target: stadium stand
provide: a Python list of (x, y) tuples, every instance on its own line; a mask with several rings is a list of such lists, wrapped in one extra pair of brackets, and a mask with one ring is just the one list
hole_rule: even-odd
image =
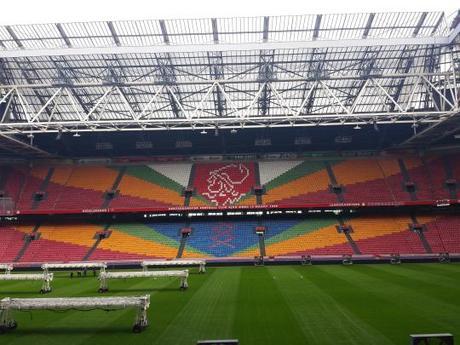
[(263, 198), (264, 203), (268, 204), (272, 203), (280, 205), (299, 205), (318, 202), (336, 202), (337, 200), (334, 194), (329, 191), (330, 182), (325, 167), (324, 162), (316, 161), (305, 161), (275, 178), (265, 185), (266, 193)]
[(148, 258), (172, 258), (176, 257), (179, 245), (179, 237), (176, 230), (176, 239), (167, 236), (157, 231), (148, 224), (134, 224), (115, 224), (110, 227), (112, 232), (110, 237), (102, 241), (91, 257), (94, 260), (100, 260), (104, 259), (109, 260), (135, 259)]
[(24, 234), (12, 227), (6, 227), (1, 226), (0, 229), (0, 262), (13, 262), (23, 245), (23, 240)]
[[(266, 220), (262, 225), (267, 229), (264, 237), (266, 256), (307, 255), (334, 255), (353, 254), (353, 249), (345, 235), (337, 230), (341, 220), (335, 217), (323, 216), (304, 219)], [(180, 233), (183, 223), (117, 223), (110, 226), (111, 235), (101, 241), (88, 260), (135, 260), (151, 258), (160, 258), (171, 259), (177, 257), (180, 241)], [(240, 220), (236, 221), (197, 221), (190, 224), (192, 231), (187, 241), (183, 255), (186, 258), (254, 257), (260, 254), (258, 239), (255, 230), (260, 222)], [(426, 251), (419, 237), (411, 229), (410, 225), (413, 221), (408, 215), (386, 216), (376, 216), (366, 215), (342, 220), (342, 223), (351, 229), (350, 235), (362, 254), (378, 255), (395, 253), (406, 254), (424, 254)], [(20, 260), (22, 262), (80, 261), (94, 244), (95, 234), (103, 230), (103, 225), (81, 224), (59, 224), (57, 225), (41, 225), (37, 231), (41, 234), (39, 239), (31, 241)], [(456, 253), (460, 252), (460, 217), (451, 215), (425, 216), (421, 215), (415, 220), (425, 228), (424, 235), (434, 253), (447, 252)], [(1, 262), (10, 262), (14, 259), (24, 243), (24, 235), (31, 233), (31, 226), (19, 226), (15, 227), (0, 227), (0, 243), (2, 250)]]
[[(29, 246), (19, 261), (26, 262), (43, 262), (66, 261), (77, 261), (82, 260), (85, 254), (94, 242), (93, 236), (99, 229), (98, 227), (85, 224), (62, 224), (58, 225), (44, 225), (40, 226), (39, 230), (40, 235), (39, 239), (31, 241)], [(26, 233), (30, 232), (28, 227), (18, 227), (18, 230)]]
[[(169, 177), (162, 174), (150, 166), (144, 165), (138, 166), (129, 166), (118, 187), (119, 191), (119, 195), (112, 201), (111, 206), (120, 208), (141, 207), (155, 207), (162, 208), (174, 206), (182, 206), (184, 202), (182, 195), (182, 191), (184, 187), (172, 178), (179, 178), (174, 174)], [(164, 170), (165, 173), (171, 172), (174, 169), (169, 167)]]
[[(28, 172), (26, 167), (3, 168), (1, 175), (4, 195), (12, 198), (17, 209), (23, 212), (46, 210), (78, 212), (84, 209), (112, 208), (117, 209), (166, 209), (174, 207), (233, 206), (275, 205), (300, 207), (317, 204), (344, 202), (351, 203), (426, 202), (442, 199), (456, 199), (458, 195), (456, 185), (460, 178), (460, 167), (456, 155), (449, 156), (372, 158), (353, 158), (338, 160), (301, 160), (212, 163), (165, 163), (108, 167), (93, 165), (89, 166), (67, 165), (31, 167)], [(256, 188), (261, 188), (259, 197), (256, 193)], [(43, 195), (36, 198), (37, 192)]]

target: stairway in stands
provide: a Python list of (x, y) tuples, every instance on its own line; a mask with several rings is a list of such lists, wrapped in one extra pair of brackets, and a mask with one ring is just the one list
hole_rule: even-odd
[(182, 258), (183, 253), (185, 248), (188, 236), (181, 236), (180, 244), (178, 250), (178, 252), (176, 258)]
[(264, 257), (266, 256), (265, 239), (263, 234), (259, 234), (258, 236), (258, 240), (259, 246), (260, 256)]
[(343, 233), (346, 238), (348, 243), (352, 249), (354, 254), (360, 255), (361, 254), (361, 250), (359, 248), (357, 244), (353, 239), (351, 234), (352, 230), (353, 232), (352, 227), (347, 226), (344, 222), (342, 218), (338, 218), (339, 225), (337, 229), (338, 231)]
[[(260, 186), (263, 188), (262, 184), (261, 186), (260, 172), (259, 167), (259, 163), (257, 162), (255, 162), (254, 166), (254, 170), (255, 180), (256, 186)], [(255, 193), (256, 195), (256, 203), (257, 205), (261, 205), (263, 204), (262, 195), (264, 193), (260, 192), (259, 193)]]
[[(337, 181), (337, 179), (333, 171), (333, 169), (329, 162), (325, 162), (326, 170), (329, 177), (330, 183), (330, 192), (336, 194), (337, 200), (337, 201), (342, 203), (345, 201), (344, 198), (343, 191), (341, 187)], [(338, 188), (340, 189), (335, 189)]]
[(108, 208), (110, 204), (114, 197), (116, 197), (117, 190), (124, 175), (126, 171), (126, 166), (124, 166), (119, 169), (119, 172), (110, 190), (110, 191), (114, 193), (115, 194), (110, 194), (106, 192), (104, 196), (104, 200), (101, 206), (101, 208)]
[[(51, 179), (54, 173), (55, 168), (54, 167), (50, 167), (52, 168), (49, 168), (45, 178), (42, 182), (37, 192), (40, 193), (45, 193)], [(39, 205), (43, 198), (36, 198), (35, 195), (33, 201), (32, 205), (32, 209), (36, 209)], [(44, 194), (42, 194), (46, 196), (43, 197), (46, 197), (47, 196)]]
[[(82, 261), (86, 261), (89, 260), (94, 251), (96, 250), (102, 240), (106, 238), (104, 237), (99, 236), (96, 232), (95, 237), (95, 241), (83, 258)], [(110, 224), (106, 224), (103, 230), (104, 232), (109, 230), (110, 226)]]
[[(24, 243), (22, 247), (18, 253), (14, 260), (14, 262), (19, 262), (33, 240), (39, 239), (37, 238), (33, 239), (27, 234), (25, 235), (24, 236)], [(32, 234), (38, 234), (39, 236), (38, 230), (40, 226), (40, 225), (38, 222), (34, 227), (32, 231)]]
[(426, 228), (420, 225), (415, 215), (411, 215), (411, 219), (412, 219), (414, 225), (416, 225), (420, 227), (420, 230), (416, 230), (414, 231), (417, 235), (421, 242), (427, 254), (428, 253), (433, 253), (432, 249), (425, 236), (424, 232), (426, 229)]
[[(195, 172), (196, 168), (195, 164), (193, 164), (190, 170), (190, 173), (187, 187), (185, 191), (184, 192), (184, 206), (190, 206), (190, 201), (193, 196), (193, 192), (194, 188), (193, 185), (195, 178)], [(187, 191), (192, 191), (191, 193), (185, 192)]]
[(176, 258), (182, 258), (187, 242), (188, 237), (189, 239), (190, 233), (184, 233), (183, 230), (184, 229), (188, 229), (191, 230), (190, 225), (190, 221), (187, 221), (184, 226), (184, 227), (185, 228), (181, 229), (181, 233), (180, 235), (181, 237), (179, 246)]
[[(398, 163), (400, 167), (401, 172), (403, 179), (403, 183), (406, 184), (410, 182), (412, 182), (409, 175), (407, 168), (403, 160), (402, 159), (398, 159)], [(406, 192), (409, 193), (411, 201), (412, 200), (413, 201), (417, 200), (416, 190), (410, 190), (405, 187), (407, 186), (404, 186)]]
[[(446, 181), (451, 180), (455, 180), (455, 177), (453, 172), (453, 168), (450, 160), (449, 157), (443, 157), (443, 163), (445, 171), (446, 177)], [(456, 185), (449, 185), (445, 187), (448, 189), (449, 195), (451, 199), (457, 199), (458, 195), (457, 189), (458, 184)]]

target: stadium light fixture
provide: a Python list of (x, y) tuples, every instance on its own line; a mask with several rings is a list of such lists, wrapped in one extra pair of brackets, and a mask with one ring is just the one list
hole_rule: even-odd
[(77, 132), (76, 131), (73, 135), (73, 137), (80, 137), (81, 135)]
[(236, 134), (237, 132), (238, 131), (234, 128), (232, 129), (231, 129), (230, 133), (232, 134)]
[(360, 130), (361, 128), (358, 124), (352, 128), (355, 130)]
[(204, 128), (200, 133), (200, 134), (204, 135), (208, 133), (207, 132)]

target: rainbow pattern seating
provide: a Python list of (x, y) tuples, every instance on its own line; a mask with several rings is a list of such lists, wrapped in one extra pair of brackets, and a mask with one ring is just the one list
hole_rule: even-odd
[(352, 226), (354, 231), (352, 235), (354, 240), (357, 244), (363, 254), (390, 254), (394, 253), (409, 254), (421, 254), (425, 253), (422, 243), (416, 234), (409, 230), (409, 223), (412, 222), (409, 216), (393, 216), (389, 217), (383, 216), (365, 216), (349, 220), (348, 223)]
[(265, 204), (276, 204), (281, 206), (300, 205), (315, 203), (330, 203), (337, 202), (337, 198), (335, 194), (331, 193), (329, 190), (330, 181), (326, 170), (324, 162), (318, 161), (304, 161), (269, 181), (265, 185), (266, 194), (262, 197)]
[[(164, 258), (168, 259), (175, 258), (177, 254), (179, 246), (179, 237), (176, 239), (166, 236), (155, 229), (149, 224), (131, 223), (133, 224), (114, 224), (110, 229), (112, 232), (109, 238), (102, 241), (91, 257), (92, 260), (113, 260), (134, 259), (157, 258)], [(155, 224), (161, 227), (161, 224)]]
[[(40, 238), (30, 242), (29, 246), (21, 258), (20, 262), (35, 262), (76, 261), (81, 261), (94, 242), (93, 236), (99, 228), (96, 226), (85, 224), (60, 224), (58, 225), (43, 225), (39, 227)], [(18, 229), (25, 233), (30, 233), (29, 227), (19, 227)]]
[(333, 170), (338, 181), (344, 185), (344, 196), (345, 202), (391, 202), (393, 199), (391, 192), (388, 187), (385, 180), (385, 176), (376, 159), (356, 159), (345, 161), (333, 167)]
[[(342, 196), (345, 202), (391, 202), (412, 201), (411, 194), (405, 190), (403, 174), (397, 158), (378, 157), (335, 160), (276, 161), (213, 163), (166, 163), (146, 165), (132, 165), (124, 167), (62, 165), (56, 166), (45, 189), (45, 199), (34, 203), (33, 197), (44, 181), (49, 170), (48, 166), (2, 168), (3, 185), (6, 193), (13, 197), (19, 210), (26, 211), (33, 208), (40, 210), (78, 211), (106, 207), (121, 209), (142, 208), (166, 209), (183, 206), (187, 198), (182, 194), (189, 186), (195, 190), (189, 201), (189, 206), (249, 206), (257, 204), (257, 199), (253, 192), (254, 185), (262, 185), (265, 193), (260, 197), (262, 204), (285, 206), (307, 206), (313, 204), (338, 203), (338, 196), (330, 190), (331, 182), (326, 166), (328, 164), (339, 185), (343, 186)], [(415, 201), (425, 201), (448, 198), (449, 194), (445, 185), (446, 175), (441, 156), (425, 157), (425, 165), (419, 157), (405, 157), (401, 159), (406, 167), (409, 181), (415, 183)], [(455, 155), (449, 157), (452, 165), (453, 178), (460, 181), (460, 163)], [(105, 193), (112, 188), (116, 189), (115, 198), (106, 201)], [(123, 167), (123, 174), (117, 186), (113, 186)]]
[(385, 181), (387, 188), (390, 192), (392, 196), (392, 201), (410, 201), (411, 197), (409, 193), (404, 189), (404, 180), (402, 175), (400, 169), (397, 159), (385, 158), (387, 159), (378, 159), (378, 163), (385, 177)]
[[(337, 232), (338, 221), (335, 217), (323, 216), (321, 217), (309, 217), (303, 220), (266, 220), (263, 224), (267, 230), (265, 234), (266, 254), (270, 256), (309, 255), (334, 255), (353, 254), (352, 249), (344, 235)], [(110, 237), (101, 241), (89, 260), (141, 260), (153, 258), (171, 259), (176, 257), (180, 242), (180, 229), (184, 223), (121, 223), (112, 225)], [(192, 233), (187, 239), (183, 258), (193, 258), (253, 257), (259, 255), (258, 237), (253, 230), (260, 224), (255, 221), (236, 220), (223, 222), (201, 221), (191, 223)], [(408, 229), (413, 220), (407, 215), (399, 216), (362, 216), (343, 220), (354, 229), (351, 236), (363, 254), (377, 255), (394, 253), (407, 254), (421, 254), (425, 252), (419, 236)], [(42, 225), (38, 230), (41, 235), (40, 239), (32, 241), (22, 257), (20, 262), (55, 262), (78, 261), (82, 259), (95, 242), (94, 234), (102, 229), (103, 225), (79, 224), (61, 224), (52, 226)], [(418, 223), (427, 226), (424, 234), (434, 253), (445, 252), (460, 253), (460, 216), (417, 216)], [(1, 226), (0, 234), (0, 262), (12, 262), (24, 243), (23, 236), (31, 232), (32, 226), (14, 228)]]
[(172, 168), (169, 168), (169, 165), (161, 165), (161, 167), (154, 165), (150, 166), (146, 165), (140, 165), (138, 166), (131, 166), (127, 167), (126, 171), (118, 187), (119, 193), (117, 197), (112, 200), (111, 207), (121, 208), (144, 207), (165, 208), (175, 206), (183, 206), (184, 202), (182, 191), (185, 186), (182, 185), (184, 176), (170, 175), (180, 181), (178, 182), (160, 173), (156, 169), (166, 173), (171, 173)]
[(48, 210), (61, 209), (60, 202), (61, 198), (72, 197), (72, 194), (77, 193), (75, 189), (71, 187), (67, 187), (66, 184), (72, 174), (73, 170), (73, 166), (56, 166), (46, 189), (46, 198), (39, 202), (36, 209)]
[(75, 166), (66, 183), (67, 190), (61, 194), (56, 206), (60, 209), (85, 209), (100, 208), (103, 201), (104, 192), (110, 188), (117, 174), (104, 167), (86, 166)]
[(311, 217), (309, 219), (293, 223), (283, 220), (277, 222), (273, 221), (272, 226), (276, 223), (279, 228), (283, 228), (285, 230), (270, 238), (265, 241), (266, 253), (271, 256), (298, 255), (309, 255), (352, 254), (352, 249), (348, 244), (345, 236), (338, 233), (336, 228), (337, 222), (335, 218)]

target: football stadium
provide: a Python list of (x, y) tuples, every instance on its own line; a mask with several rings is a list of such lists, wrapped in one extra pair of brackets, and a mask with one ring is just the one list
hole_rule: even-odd
[(453, 344), (460, 336), (460, 12), (385, 12), (83, 22), (0, 25), (0, 345), (159, 344), (240, 344), (244, 345), (315, 344)]

